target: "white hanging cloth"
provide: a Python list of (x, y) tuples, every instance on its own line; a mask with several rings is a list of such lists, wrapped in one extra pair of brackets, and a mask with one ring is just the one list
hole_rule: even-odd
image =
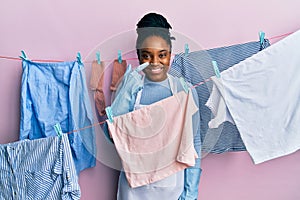
[[(212, 77), (214, 84), (218, 89), (213, 91), (207, 103), (207, 107), (221, 109), (213, 112), (217, 115), (211, 122), (212, 129), (216, 127), (223, 122), (231, 118), (227, 115), (230, 114), (240, 133), (247, 150), (256, 164), (272, 159), (292, 153), (300, 149), (300, 31), (298, 31), (247, 59), (222, 72), (220, 78)], [(224, 101), (226, 106), (222, 106), (222, 101)]]

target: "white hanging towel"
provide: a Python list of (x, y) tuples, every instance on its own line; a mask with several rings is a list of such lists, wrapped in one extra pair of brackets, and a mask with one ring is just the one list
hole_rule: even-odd
[(300, 31), (297, 31), (266, 49), (239, 63), (221, 73), (221, 78), (212, 77), (215, 87), (206, 105), (211, 108), (213, 112), (216, 116), (210, 123), (211, 128), (215, 128), (224, 121), (230, 121), (230, 114), (239, 131), (247, 149), (255, 164), (259, 163), (292, 153), (300, 149)]

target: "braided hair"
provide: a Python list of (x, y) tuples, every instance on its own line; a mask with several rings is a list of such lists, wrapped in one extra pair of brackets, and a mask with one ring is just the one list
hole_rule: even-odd
[(145, 39), (151, 36), (156, 36), (160, 37), (166, 41), (169, 46), (170, 44), (170, 49), (172, 48), (172, 44), (171, 40), (173, 40), (176, 38), (172, 37), (171, 37), (169, 29), (172, 29), (171, 25), (170, 25), (166, 19), (166, 18), (159, 14), (155, 13), (147, 13), (137, 24), (137, 28), (136, 30), (138, 35), (136, 43), (137, 54), (139, 59), (140, 59), (140, 55), (139, 51)]

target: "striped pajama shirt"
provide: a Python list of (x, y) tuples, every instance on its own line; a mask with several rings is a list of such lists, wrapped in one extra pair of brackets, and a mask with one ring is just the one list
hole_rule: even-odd
[(64, 134), (60, 137), (51, 137), (33, 140), (23, 140), (12, 143), (0, 145), (0, 199), (11, 200), (23, 200), (27, 199), (31, 200), (51, 200), (62, 199), (67, 200), (80, 199), (80, 188), (78, 183), (78, 179), (68, 140), (67, 134)]

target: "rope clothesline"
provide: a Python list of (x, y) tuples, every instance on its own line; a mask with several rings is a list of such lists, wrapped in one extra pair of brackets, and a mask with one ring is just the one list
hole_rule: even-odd
[[(68, 134), (69, 134), (77, 132), (90, 128), (103, 124), (107, 121), (105, 120), (90, 125), (67, 132), (65, 133)], [(267, 39), (271, 40), (287, 36), (295, 32), (290, 32), (280, 35), (274, 36)], [(0, 59), (18, 60), (22, 60), (23, 59), (18, 57), (4, 56), (0, 56)], [(190, 88), (194, 88), (206, 83), (207, 82), (213, 79), (209, 78), (202, 81), (200, 82), (190, 87)], [(31, 61), (44, 62), (63, 62), (65, 61), (57, 60), (38, 60), (36, 59)], [(126, 58), (126, 60), (133, 60), (138, 58)], [(90, 61), (85, 61), (85, 63), (88, 63)], [(108, 60), (104, 61), (101, 62), (108, 62)]]
[[(90, 128), (91, 128), (98, 125), (104, 124), (106, 120), (102, 121), (101, 121), (88, 126), (83, 127), (78, 129), (67, 132), (66, 134), (69, 134), (80, 131)], [(205, 79), (205, 80), (198, 83), (190, 87), (190, 88), (194, 88), (199, 86), (211, 80), (211, 78), (207, 78), (209, 79)]]
[[(78, 130), (75, 130), (67, 132), (67, 134), (72, 134), (70, 133), (77, 132), (83, 130), (99, 125), (104, 124), (106, 120), (103, 121), (99, 122), (98, 122), (92, 125), (77, 129)], [(206, 79), (205, 80), (198, 83), (190, 87), (191, 88), (195, 88), (203, 84), (204, 84), (209, 81), (212, 80), (211, 77)], [(283, 37), (287, 36), (293, 33), (294, 32), (290, 32), (288, 33), (284, 33), (286, 34), (279, 35), (269, 38), (269, 40), (270, 40)]]
[(295, 32), (289, 32), (287, 33), (275, 36), (268, 38), (269, 40), (273, 40), (279, 38), (285, 37)]
[[(66, 62), (62, 60), (56, 60), (40, 59), (33, 59), (30, 61), (41, 62)], [(295, 32), (290, 32), (283, 34), (274, 36), (266, 39), (270, 40), (273, 40), (279, 38), (285, 37)], [(0, 55), (0, 59), (14, 60), (18, 60), (19, 61), (23, 59), (19, 57), (5, 56)], [(139, 58), (136, 57), (132, 57), (134, 58), (123, 58), (126, 60), (135, 60)], [(103, 62), (112, 62), (112, 60), (100, 60)], [(83, 61), (83, 63), (91, 63), (94, 61)], [(174, 54), (171, 55), (174, 56)]]

